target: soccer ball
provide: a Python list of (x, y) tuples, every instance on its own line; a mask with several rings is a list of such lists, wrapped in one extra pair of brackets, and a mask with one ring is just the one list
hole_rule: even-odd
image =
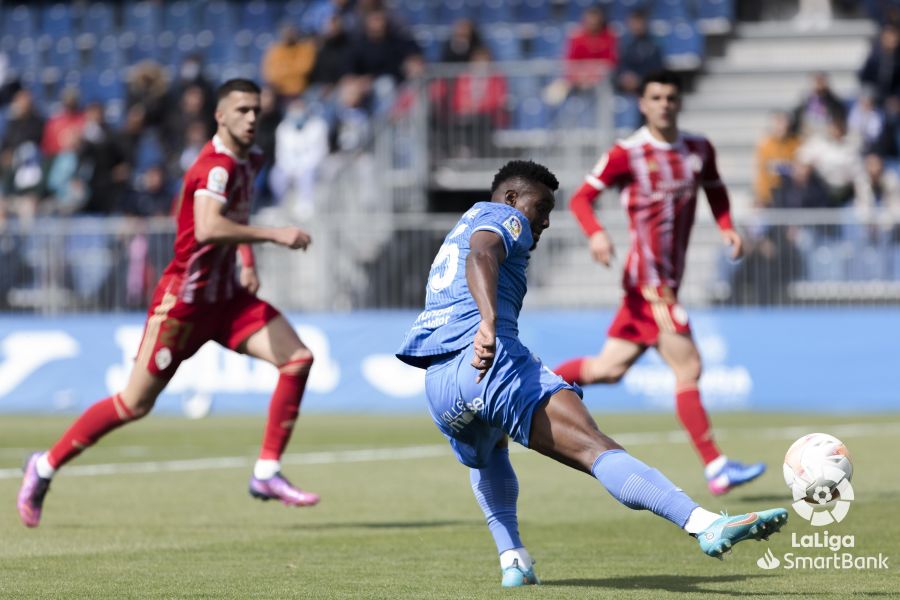
[(849, 482), (852, 478), (853, 470), (850, 453), (844, 443), (830, 435), (822, 433), (812, 433), (802, 437), (792, 444), (786, 453), (783, 469), (785, 482), (794, 494), (795, 499), (803, 498), (810, 504), (823, 505), (837, 500), (840, 495), (837, 485), (845, 479)]

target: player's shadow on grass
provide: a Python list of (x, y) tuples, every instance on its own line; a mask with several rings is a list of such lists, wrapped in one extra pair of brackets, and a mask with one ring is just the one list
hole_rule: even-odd
[(802, 592), (789, 592), (781, 591), (766, 592), (757, 590), (749, 591), (737, 591), (733, 589), (710, 589), (709, 585), (720, 583), (734, 583), (762, 577), (771, 577), (771, 575), (729, 575), (707, 576), (671, 575), (657, 575), (611, 578), (550, 580), (542, 579), (542, 585), (549, 586), (557, 586), (603, 588), (608, 588), (624, 590), (663, 590), (673, 592), (685, 592), (711, 594), (726, 596), (792, 596), (809, 597), (808, 591)]
[(319, 529), (323, 530), (334, 529), (420, 529), (446, 527), (457, 527), (462, 526), (483, 527), (483, 522), (473, 520), (469, 521), (463, 520), (435, 520), (431, 521), (388, 521), (325, 523), (296, 524), (293, 528), (306, 530)]
[(756, 502), (763, 503), (772, 503), (778, 505), (784, 505), (785, 502), (792, 502), (789, 494), (785, 495), (781, 494), (765, 494), (747, 495), (741, 494), (736, 497), (741, 501), (756, 503)]

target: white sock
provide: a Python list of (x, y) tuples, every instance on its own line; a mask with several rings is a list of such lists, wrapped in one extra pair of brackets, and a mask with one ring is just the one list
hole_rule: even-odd
[(48, 458), (48, 453), (45, 452), (39, 456), (35, 465), (38, 476), (45, 479), (52, 479), (56, 471), (49, 463)]
[(727, 455), (721, 455), (706, 465), (704, 469), (706, 478), (709, 479), (717, 475), (722, 468), (727, 462)]
[(260, 459), (256, 461), (254, 468), (254, 477), (258, 479), (268, 479), (272, 477), (281, 470), (281, 465), (279, 460), (266, 460)]
[(684, 526), (684, 530), (691, 534), (697, 534), (705, 530), (715, 521), (722, 517), (720, 515), (706, 510), (701, 507), (696, 507), (691, 513), (688, 520)]
[(515, 560), (518, 560), (518, 565), (525, 570), (531, 568), (534, 562), (527, 550), (523, 547), (507, 550), (500, 554), (500, 565), (502, 569), (512, 566)]

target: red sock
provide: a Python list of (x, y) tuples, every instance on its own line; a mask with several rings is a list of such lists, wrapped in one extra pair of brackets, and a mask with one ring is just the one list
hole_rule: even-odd
[(582, 364), (586, 360), (582, 357), (580, 358), (572, 359), (557, 366), (554, 371), (568, 383), (582, 385), (583, 381), (581, 375)]
[(133, 419), (133, 415), (123, 402), (120, 395), (117, 394), (97, 402), (88, 408), (70, 427), (48, 452), (48, 463), (55, 469), (59, 468), (86, 449), (98, 441), (104, 435)]
[(299, 412), (299, 408), (313, 358), (309, 357), (288, 362), (279, 367), (280, 375), (270, 403), (268, 418), (259, 459), (263, 460), (280, 460), (289, 440)]
[(676, 413), (683, 426), (688, 433), (695, 448), (705, 465), (719, 457), (721, 453), (713, 441), (711, 429), (706, 412), (701, 402), (699, 390), (694, 384), (676, 387)]

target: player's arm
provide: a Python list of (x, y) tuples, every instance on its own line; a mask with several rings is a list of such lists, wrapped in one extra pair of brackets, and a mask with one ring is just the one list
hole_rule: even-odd
[(258, 275), (255, 266), (255, 256), (251, 244), (242, 244), (238, 246), (238, 253), (240, 257), (242, 267), (240, 273), (240, 284), (252, 294), (256, 294), (260, 286)]
[(495, 360), (496, 345), (497, 292), (500, 264), (506, 259), (506, 249), (503, 238), (499, 235), (490, 231), (480, 230), (473, 233), (470, 239), (470, 251), (466, 260), (466, 278), (469, 290), (479, 310), (481, 320), (474, 342), (475, 355), (471, 364), (479, 371), (476, 380), (479, 383)]
[(589, 240), (589, 247), (594, 260), (606, 266), (610, 265), (611, 260), (615, 253), (614, 247), (608, 234), (597, 218), (594, 212), (595, 203), (601, 192), (608, 187), (622, 181), (628, 174), (628, 158), (624, 149), (616, 145), (599, 160), (571, 200), (569, 206)]
[(741, 258), (743, 254), (743, 246), (742, 237), (734, 228), (730, 211), (730, 202), (728, 194), (719, 174), (717, 167), (714, 147), (708, 141), (708, 154), (701, 175), (701, 183), (724, 243), (731, 248), (731, 258), (735, 260)]
[(226, 203), (213, 195), (198, 191), (194, 198), (195, 238), (200, 244), (247, 244), (271, 242), (294, 249), (305, 249), (311, 242), (310, 236), (301, 229), (291, 226), (274, 228), (240, 224), (228, 218), (223, 213)]

